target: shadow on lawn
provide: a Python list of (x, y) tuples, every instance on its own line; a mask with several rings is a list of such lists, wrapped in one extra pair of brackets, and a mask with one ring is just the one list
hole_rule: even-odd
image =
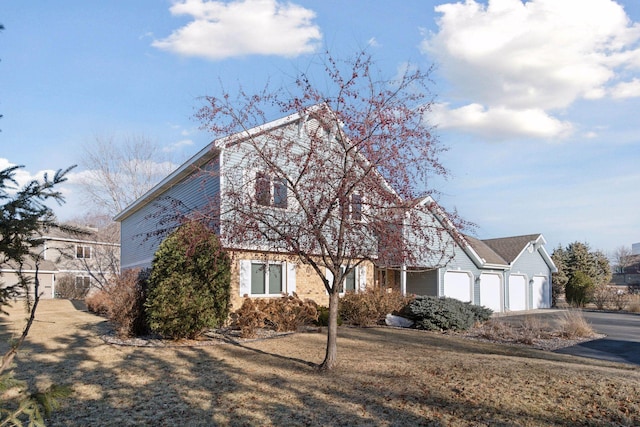
[[(469, 344), (460, 339), (444, 339), (436, 335), (412, 331), (380, 329), (352, 330), (341, 327), (339, 349), (343, 362), (335, 371), (319, 373), (312, 362), (285, 353), (275, 340), (261, 349), (261, 344), (243, 345), (222, 344), (204, 347), (124, 347), (106, 344), (98, 337), (110, 328), (107, 322), (91, 314), (77, 313), (79, 321), (63, 331), (39, 342), (29, 341), (19, 355), (17, 376), (35, 385), (68, 384), (75, 388), (75, 392), (52, 417), (49, 424), (65, 426), (90, 425), (172, 425), (208, 426), (223, 425), (324, 425), (328, 426), (387, 425), (427, 425), (431, 426), (497, 424), (569, 425), (573, 422), (549, 411), (542, 414), (522, 413), (492, 405), (473, 402), (465, 396), (465, 390), (436, 388), (430, 382), (415, 382), (410, 369), (430, 369), (414, 364), (403, 370), (401, 359), (393, 370), (373, 369), (358, 359), (378, 351), (395, 351), (392, 345), (407, 347), (407, 352), (436, 348), (457, 352), (478, 353), (477, 343)], [(292, 337), (298, 345), (320, 345), (320, 336)], [(1, 322), (0, 334), (6, 335), (6, 323)], [(363, 347), (368, 353), (354, 351)], [(493, 346), (494, 355), (501, 353)], [(554, 355), (562, 360), (569, 357)]]

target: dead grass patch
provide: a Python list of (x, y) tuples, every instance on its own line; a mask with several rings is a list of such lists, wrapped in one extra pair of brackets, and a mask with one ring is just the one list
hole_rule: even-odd
[[(372, 426), (483, 426), (498, 425), (521, 426), (611, 425), (628, 426), (640, 424), (640, 367), (573, 357), (522, 347), (470, 340), (456, 335), (392, 328), (339, 328), (339, 367), (326, 374), (319, 373), (313, 366), (323, 361), (326, 333), (300, 333), (242, 344), (183, 347), (127, 347), (108, 344), (99, 338), (109, 327), (102, 318), (76, 310), (66, 301), (43, 301), (27, 343), (18, 356), (19, 376), (38, 387), (50, 384), (72, 384), (75, 393), (48, 421), (51, 426), (105, 425), (204, 426), (277, 425)], [(23, 316), (19, 308), (0, 324), (0, 333), (5, 338), (18, 328)]]

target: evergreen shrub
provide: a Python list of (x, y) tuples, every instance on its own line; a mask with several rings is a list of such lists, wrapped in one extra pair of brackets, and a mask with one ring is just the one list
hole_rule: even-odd
[(148, 284), (147, 299), (144, 306), (150, 329), (165, 338), (174, 339), (194, 339), (209, 329), (219, 326), (225, 322), (229, 314), (230, 300), (230, 258), (222, 248), (215, 233), (203, 224), (196, 222), (190, 222), (181, 226), (164, 240), (155, 254)]
[(576, 271), (571, 276), (565, 287), (565, 294), (567, 302), (578, 307), (583, 307), (592, 300), (595, 288), (593, 281), (587, 274), (581, 271)]
[(418, 296), (401, 310), (400, 315), (415, 321), (415, 328), (429, 330), (466, 330), (473, 326), (476, 322), (485, 322), (491, 315), (492, 311), (485, 307), (474, 306), (470, 303), (451, 298), (439, 298), (431, 296)]

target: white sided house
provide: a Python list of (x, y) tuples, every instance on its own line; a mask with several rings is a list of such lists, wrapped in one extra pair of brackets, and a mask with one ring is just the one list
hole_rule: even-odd
[[(286, 143), (289, 151), (304, 151), (309, 144), (309, 133), (316, 132), (322, 126), (317, 118), (302, 114), (295, 114), (213, 141), (113, 219), (121, 223), (121, 263), (123, 269), (151, 267), (155, 253), (163, 239), (185, 219), (199, 219), (207, 222), (219, 232), (221, 243), (226, 250), (232, 253), (231, 303), (234, 309), (239, 307), (243, 297), (277, 297), (295, 292), (301, 298), (310, 298), (321, 304), (327, 304), (328, 296), (322, 280), (311, 266), (305, 264), (282, 243), (271, 237), (267, 240), (257, 232), (245, 240), (237, 236), (233, 226), (237, 209), (232, 203), (247, 204), (243, 209), (254, 209), (270, 213), (288, 227), (301, 229), (308, 225), (302, 216), (300, 207), (288, 182), (272, 174), (252, 148), (256, 144), (275, 151), (282, 148), (275, 141)], [(374, 263), (365, 260), (347, 275), (344, 284), (345, 291), (358, 291), (374, 283)], [(340, 209), (345, 209), (354, 222), (360, 221), (365, 209), (361, 193), (356, 191)], [(274, 158), (282, 169), (302, 167), (289, 157), (275, 153)], [(369, 259), (371, 253), (354, 254), (353, 259)], [(328, 146), (336, 136), (327, 130), (325, 134)], [(364, 250), (373, 251), (376, 246), (373, 242)], [(327, 268), (325, 277), (330, 279), (331, 274)], [(329, 146), (323, 150), (331, 153)], [(300, 173), (302, 180), (307, 175)]]
[[(199, 218), (208, 220), (220, 233), (222, 246), (234, 253), (232, 271), (232, 304), (236, 309), (244, 297), (272, 297), (295, 292), (302, 298), (309, 298), (324, 305), (329, 299), (322, 281), (314, 269), (290, 253), (274, 239), (262, 244), (259, 239), (248, 243), (236, 238), (225, 219), (230, 213), (227, 205), (231, 197), (238, 197), (251, 209), (268, 209), (290, 227), (304, 228), (306, 224), (300, 221), (300, 207), (285, 181), (265, 173), (252, 158), (251, 143), (243, 149), (243, 141), (251, 139), (252, 143), (270, 145), (269, 134), (276, 133), (292, 141), (288, 149), (297, 150), (305, 146), (308, 128), (322, 126), (307, 116), (295, 114), (234, 135), (213, 141), (144, 195), (116, 216), (115, 220), (121, 223), (121, 264), (123, 269), (150, 267), (157, 249), (163, 238), (179, 224), (178, 218)], [(344, 286), (346, 291), (360, 291), (373, 286), (398, 289), (407, 294), (445, 296), (486, 306), (497, 312), (524, 310), (549, 307), (551, 302), (551, 274), (556, 268), (544, 248), (545, 241), (541, 234), (480, 241), (459, 233), (431, 198), (427, 197), (414, 207), (415, 215), (422, 215), (417, 222), (434, 231), (431, 237), (410, 232), (416, 221), (396, 227), (407, 252), (427, 241), (430, 250), (419, 251), (423, 256), (411, 257), (412, 263), (383, 263), (377, 255), (384, 243), (364, 233), (350, 237), (354, 239), (370, 239), (360, 255), (354, 253), (353, 258), (368, 259), (347, 275)], [(336, 209), (346, 209), (351, 219), (358, 223), (374, 203), (368, 203), (369, 192), (358, 190)], [(245, 193), (238, 196), (230, 189), (241, 182)], [(327, 144), (335, 137), (335, 130), (327, 129)], [(295, 168), (301, 165), (289, 164), (281, 168)], [(318, 197), (324, 196), (320, 186), (317, 190)], [(327, 268), (325, 277), (332, 278)], [(301, 182), (307, 176), (301, 172)]]

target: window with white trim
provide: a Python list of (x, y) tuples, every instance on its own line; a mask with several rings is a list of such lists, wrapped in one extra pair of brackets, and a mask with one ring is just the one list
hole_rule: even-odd
[(91, 281), (89, 276), (76, 276), (75, 279), (75, 286), (76, 290), (82, 291), (85, 292), (89, 290)]
[(251, 295), (281, 295), (283, 292), (283, 265), (280, 263), (271, 263), (251, 262)]
[(76, 248), (76, 258), (79, 259), (90, 259), (91, 257), (91, 247), (89, 246), (85, 246), (77, 245)]
[(343, 218), (350, 219), (357, 222), (362, 221), (363, 205), (363, 198), (361, 194), (354, 193), (339, 204), (342, 210)]
[(286, 209), (288, 206), (288, 200), (287, 183), (285, 179), (281, 178), (271, 177), (268, 174), (261, 172), (256, 173), (255, 186), (255, 196), (257, 204), (264, 206), (271, 206)]
[[(355, 292), (356, 290), (356, 272), (357, 268), (353, 268), (346, 276), (343, 283), (343, 292)], [(343, 265), (343, 267), (341, 267), (343, 275), (346, 269)]]

